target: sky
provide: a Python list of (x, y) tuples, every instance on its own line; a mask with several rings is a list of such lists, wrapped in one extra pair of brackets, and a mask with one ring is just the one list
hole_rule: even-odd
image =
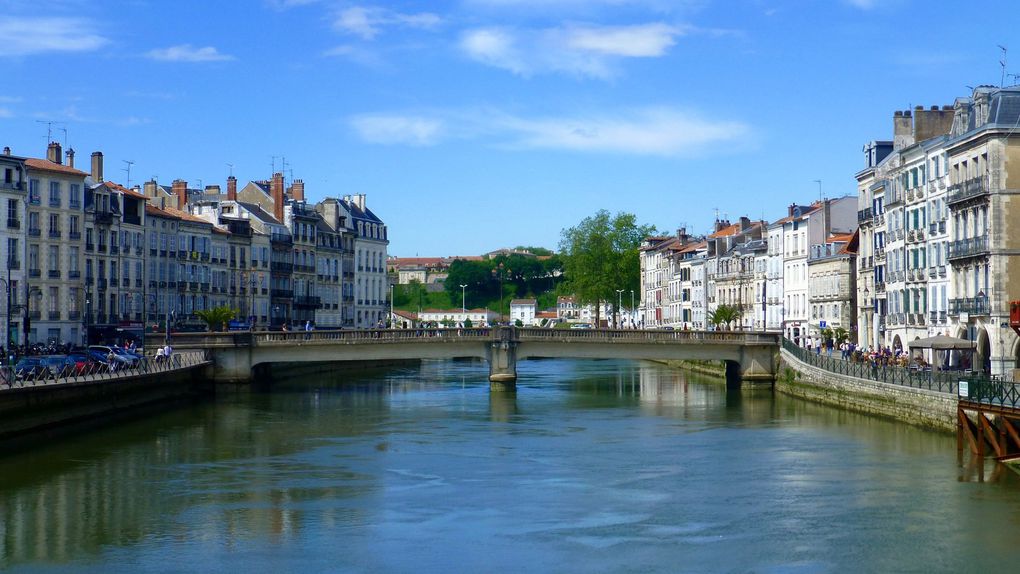
[(638, 221), (671, 232), (682, 226), (695, 233), (708, 232), (716, 216), (779, 219), (789, 204), (853, 194), (865, 142), (891, 138), (893, 112), (918, 106), (948, 105), (980, 84), (1013, 84), (1020, 69), (1020, 4), (993, 0), (963, 11), (956, 2), (897, 0), (456, 0), (425, 2), (351, 2), (335, 0), (161, 1), (0, 0), (0, 143), (19, 155), (44, 158), (47, 137), (75, 148), (80, 169), (94, 150), (104, 152), (106, 179), (129, 183), (183, 179), (192, 187), (224, 183), (231, 173), (243, 182), (269, 178), (274, 169), (304, 180), (308, 201), (360, 193), (389, 227), (391, 256), (464, 256), (522, 244), (557, 248), (561, 231), (602, 209), (636, 214)]

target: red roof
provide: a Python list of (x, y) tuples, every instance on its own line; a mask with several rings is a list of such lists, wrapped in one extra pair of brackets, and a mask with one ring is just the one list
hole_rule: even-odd
[(105, 181), (104, 184), (111, 189), (121, 192), (122, 194), (147, 201), (149, 198), (145, 195), (111, 181)]
[(45, 159), (30, 158), (25, 160), (26, 166), (33, 169), (79, 176), (86, 176), (90, 174), (70, 167), (62, 164), (58, 164)]

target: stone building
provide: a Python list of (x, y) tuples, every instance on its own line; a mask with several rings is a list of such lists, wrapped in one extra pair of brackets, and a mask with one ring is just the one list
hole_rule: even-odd
[(820, 332), (824, 329), (844, 329), (852, 341), (857, 330), (856, 281), (856, 252), (859, 239), (858, 232), (850, 234), (832, 235), (822, 243), (810, 246), (808, 261), (809, 287), (808, 302), (810, 308), (812, 328)]
[(0, 291), (0, 310), (4, 315), (5, 326), (0, 340), (0, 344), (6, 349), (10, 343), (16, 344), (22, 340), (21, 327), (24, 315), (20, 308), (16, 308), (20, 286), (24, 285), (24, 242), (23, 238), (29, 179), (26, 158), (12, 155), (10, 148), (6, 146), (0, 156), (0, 201), (6, 215), (5, 224), (0, 227), (0, 259), (6, 267), (2, 280), (3, 291)]

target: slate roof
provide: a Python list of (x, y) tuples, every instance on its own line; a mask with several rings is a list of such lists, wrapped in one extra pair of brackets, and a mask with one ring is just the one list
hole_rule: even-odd
[(277, 225), (281, 225), (283, 223), (278, 220), (270, 213), (265, 210), (259, 205), (251, 203), (238, 201), (237, 203), (250, 213), (255, 218), (263, 222)]

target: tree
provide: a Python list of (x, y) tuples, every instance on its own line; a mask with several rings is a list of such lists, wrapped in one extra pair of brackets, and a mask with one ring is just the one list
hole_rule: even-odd
[(723, 325), (728, 328), (732, 322), (738, 320), (741, 316), (741, 312), (739, 308), (732, 306), (723, 304), (718, 306), (709, 316), (708, 318), (711, 323), (717, 326)]
[(195, 311), (195, 315), (204, 321), (207, 325), (210, 331), (225, 330), (225, 326), (234, 318), (239, 314), (239, 312), (226, 306), (222, 306), (209, 309)]
[(635, 215), (621, 212), (613, 216), (606, 210), (600, 210), (596, 214), (581, 221), (577, 226), (565, 229), (561, 233), (560, 247), (563, 272), (565, 277), (564, 291), (572, 293), (580, 304), (594, 304), (596, 308), (596, 324), (599, 323), (600, 306), (603, 301), (609, 301), (615, 306), (618, 302), (616, 290), (640, 290), (640, 271), (639, 248), (643, 239), (656, 231), (653, 226), (637, 224)]

